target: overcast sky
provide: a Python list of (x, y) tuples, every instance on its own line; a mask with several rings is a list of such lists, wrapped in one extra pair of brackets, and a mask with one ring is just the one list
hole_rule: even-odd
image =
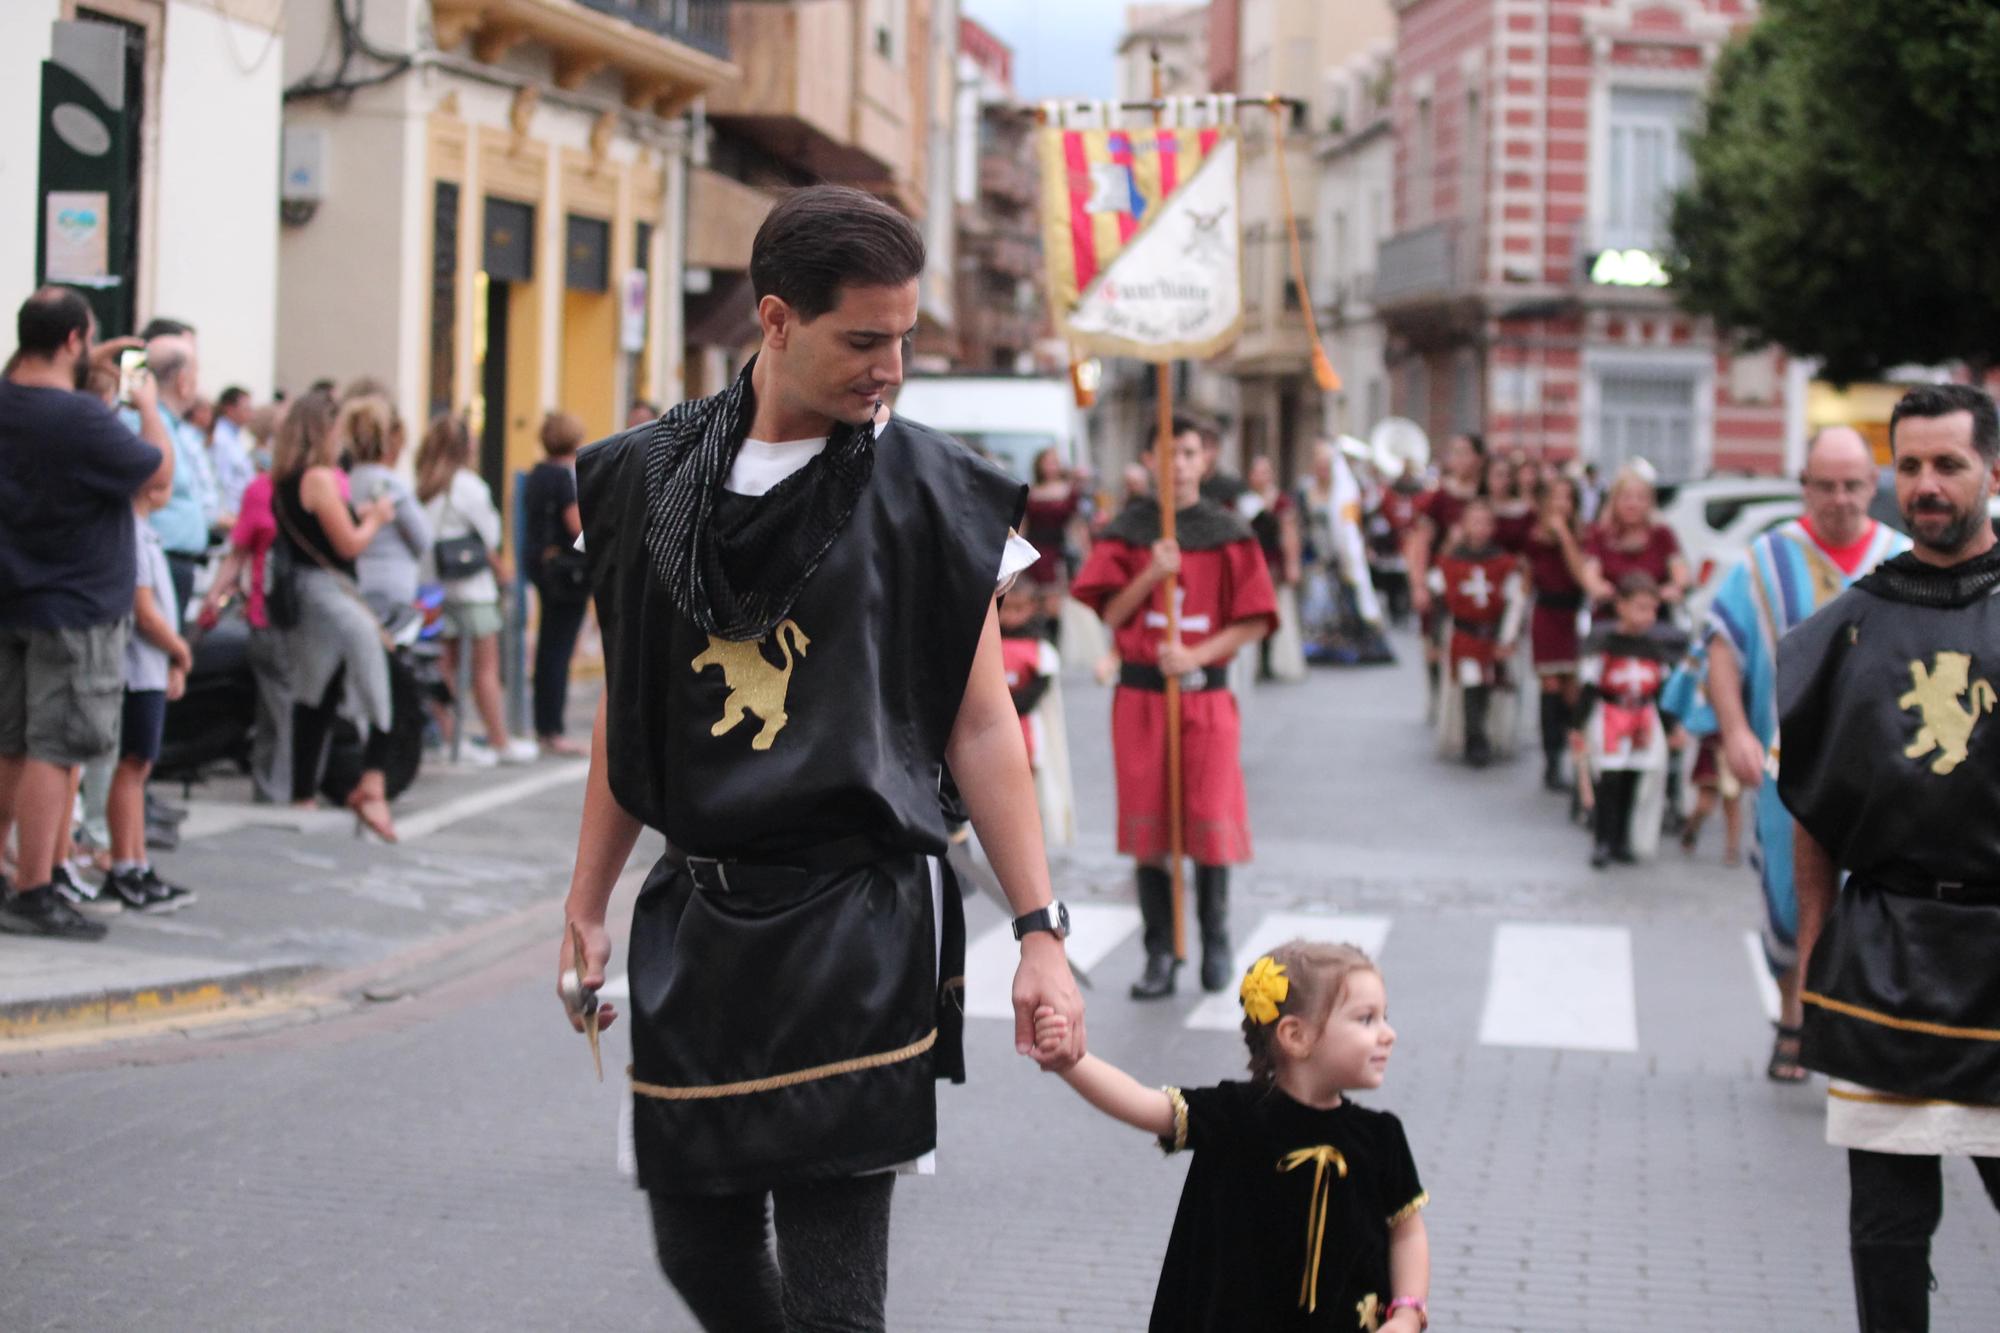
[(1123, 25), (1124, 0), (962, 0), (962, 11), (1002, 37), (1015, 51), (1015, 84), (1023, 100), (1061, 97), (1078, 98), (1109, 98), (1116, 93), (1116, 44)]

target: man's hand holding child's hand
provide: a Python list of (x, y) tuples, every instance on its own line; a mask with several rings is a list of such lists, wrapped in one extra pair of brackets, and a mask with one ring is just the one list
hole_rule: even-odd
[(1062, 1072), (1063, 1067), (1050, 1065), (1045, 1062), (1053, 1059), (1063, 1050), (1069, 1034), (1069, 1022), (1067, 1017), (1047, 1005), (1038, 1008), (1034, 1014), (1036, 1056), (1050, 1072)]

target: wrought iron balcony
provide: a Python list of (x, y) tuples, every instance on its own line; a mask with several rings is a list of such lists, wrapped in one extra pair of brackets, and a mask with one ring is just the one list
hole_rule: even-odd
[(730, 58), (729, 0), (578, 0), (586, 7), (623, 20), (641, 28), (689, 45), (724, 60)]
[(1380, 243), (1375, 273), (1373, 299), (1378, 307), (1417, 305), (1448, 300), (1466, 294), (1476, 281), (1474, 257), (1467, 251), (1467, 238), (1476, 234), (1451, 219), (1394, 235)]

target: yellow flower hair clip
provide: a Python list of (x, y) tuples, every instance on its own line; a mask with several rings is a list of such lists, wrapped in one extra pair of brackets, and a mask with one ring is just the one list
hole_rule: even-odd
[(1249, 1018), (1260, 1025), (1274, 1022), (1279, 1015), (1279, 1007), (1288, 997), (1290, 986), (1284, 965), (1265, 955), (1256, 960), (1244, 978), (1240, 990), (1240, 1001)]

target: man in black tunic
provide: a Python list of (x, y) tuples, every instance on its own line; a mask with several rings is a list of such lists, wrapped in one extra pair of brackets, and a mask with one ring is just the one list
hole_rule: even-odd
[[(729, 389), (595, 444), (578, 457), (579, 504), (607, 662), (565, 929), (582, 933), (586, 990), (600, 986), (608, 956), (605, 903), (642, 827), (662, 830), (670, 846), (639, 894), (630, 940), (634, 1145), (663, 1270), (705, 1328), (738, 1331), (883, 1328), (889, 1201), (894, 1174), (936, 1146), (935, 1079), (964, 1077), (958, 1044), (964, 944), (957, 893), (935, 866), (948, 844), (938, 793), (945, 759), (1017, 919), (1016, 1050), (1031, 1053), (1033, 1009), (1083, 1010), (1062, 950), (1068, 915), (1052, 898), (1028, 760), (1004, 673), (994, 595), (1007, 573), (1032, 559), (1009, 532), (1025, 508), (1025, 488), (948, 438), (903, 419), (876, 420), (916, 322), (922, 240), (909, 221), (866, 193), (816, 186), (781, 201), (758, 232), (751, 262), (762, 348)], [(1052, 1068), (1082, 1051), (1080, 1031)]]
[(1914, 549), (1883, 564), (1784, 638), (1778, 648), (1779, 793), (1799, 824), (1795, 842), (1804, 1025), (1802, 1064), (1829, 1075), (1828, 1139), (1849, 1150), (1851, 1257), (1862, 1333), (1910, 1333), (1928, 1328), (1929, 1246), (1942, 1212), (1940, 1156), (1971, 1156), (1988, 1193), (2000, 1205), (2000, 721), (1993, 718), (2000, 670), (2000, 558), (1987, 506), (2000, 482), (2000, 426), (1992, 399), (1973, 387), (1950, 385), (1913, 389), (1895, 407), (1890, 425), (1899, 506), (1910, 528)]

